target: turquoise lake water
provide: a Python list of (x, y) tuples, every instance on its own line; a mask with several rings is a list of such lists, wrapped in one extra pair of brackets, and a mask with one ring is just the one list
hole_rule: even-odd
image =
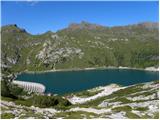
[(17, 80), (34, 82), (41, 83), (46, 86), (46, 93), (63, 94), (68, 93), (75, 92), (92, 88), (99, 86), (101, 86), (108, 85), (113, 83), (118, 84), (125, 86), (131, 85), (139, 83), (147, 82), (160, 79), (159, 78), (159, 73), (157, 72), (151, 72), (139, 70), (133, 70), (111, 69), (108, 69), (104, 70), (97, 70), (77, 71), (58, 72), (38, 73), (23, 73), (17, 76)]

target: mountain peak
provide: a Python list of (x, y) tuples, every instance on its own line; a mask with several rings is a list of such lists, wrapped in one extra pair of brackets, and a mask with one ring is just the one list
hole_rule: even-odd
[(102, 28), (103, 26), (96, 24), (91, 23), (84, 21), (79, 22), (81, 23), (72, 23), (69, 25), (69, 29), (75, 30), (78, 29), (86, 29), (91, 30), (99, 28)]
[(142, 26), (148, 29), (158, 29), (159, 27), (159, 23), (157, 22), (141, 22), (143, 23), (139, 23), (138, 25)]
[(10, 25), (3, 26), (2, 29), (3, 31), (10, 32), (20, 32), (27, 33), (25, 29), (18, 27), (17, 24), (8, 24)]
[(18, 24), (9, 24), (2, 27), (8, 28), (17, 29), (21, 29), (16, 25)]

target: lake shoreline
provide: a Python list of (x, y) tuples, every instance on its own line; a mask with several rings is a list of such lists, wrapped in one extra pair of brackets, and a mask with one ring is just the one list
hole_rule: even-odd
[(80, 69), (82, 68), (68, 69), (62, 69), (52, 70), (54, 69), (50, 70), (38, 71), (27, 71), (29, 70), (23, 71), (22, 72), (15, 74), (18, 75), (22, 73), (38, 74), (42, 73), (57, 72), (68, 72), (79, 71), (83, 71), (98, 70), (102, 70), (113, 69), (128, 70), (126, 69), (133, 70), (139, 70), (153, 72), (159, 72), (159, 68), (152, 67), (148, 67), (143, 69), (144, 68), (138, 68), (124, 67), (120, 66), (118, 67), (111, 66), (107, 67), (98, 67), (84, 68)]

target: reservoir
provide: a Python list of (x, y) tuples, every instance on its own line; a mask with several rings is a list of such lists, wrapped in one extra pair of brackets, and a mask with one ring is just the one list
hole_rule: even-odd
[(24, 81), (34, 82), (41, 83), (46, 86), (46, 93), (60, 94), (61, 95), (68, 93), (76, 92), (92, 88), (100, 86), (103, 86), (108, 85), (113, 83), (125, 86), (141, 83), (147, 82), (160, 79), (159, 78), (159, 72), (152, 72), (140, 70), (122, 69), (107, 69), (103, 70), (90, 70), (82, 71), (84, 70), (76, 71), (53, 72), (35, 73), (23, 73), (17, 76), (17, 80)]

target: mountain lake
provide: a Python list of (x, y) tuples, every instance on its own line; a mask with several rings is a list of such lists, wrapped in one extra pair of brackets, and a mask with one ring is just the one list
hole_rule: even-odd
[(140, 70), (124, 69), (106, 69), (102, 70), (90, 70), (70, 71), (64, 71), (54, 72), (34, 73), (23, 73), (18, 75), (16, 79), (17, 80), (24, 81), (35, 82), (40, 83), (46, 86), (46, 93), (50, 93), (62, 95), (68, 93), (76, 92), (84, 90), (93, 88), (95, 87), (108, 85), (114, 83), (114, 84), (118, 84), (124, 86), (147, 82), (160, 79), (159, 78), (159, 72), (153, 72)]

